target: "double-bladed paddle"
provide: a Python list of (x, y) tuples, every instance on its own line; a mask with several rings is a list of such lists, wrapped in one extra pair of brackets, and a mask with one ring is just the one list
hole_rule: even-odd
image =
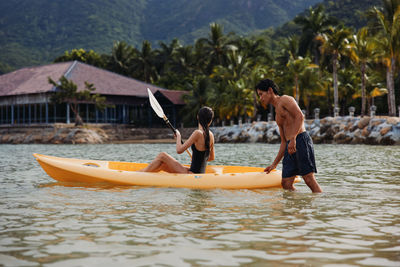
[[(170, 122), (169, 120), (164, 113), (163, 109), (162, 108), (152, 93), (148, 87), (147, 89), (149, 97), (150, 104), (152, 108), (157, 115), (158, 117), (162, 118), (167, 125), (173, 132), (175, 135), (176, 131), (176, 130)], [(189, 155), (191, 158), (191, 153), (187, 150), (186, 151)], [(183, 145), (183, 141), (181, 138), (181, 142)]]

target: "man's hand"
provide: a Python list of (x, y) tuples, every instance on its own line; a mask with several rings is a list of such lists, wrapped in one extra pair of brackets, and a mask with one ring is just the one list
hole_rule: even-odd
[(294, 138), (295, 139), (291, 139), (288, 145), (288, 153), (290, 154), (294, 154), (296, 151), (296, 139)]
[(277, 167), (275, 165), (271, 165), (267, 167), (264, 169), (264, 173), (265, 172), (268, 174), (269, 173)]

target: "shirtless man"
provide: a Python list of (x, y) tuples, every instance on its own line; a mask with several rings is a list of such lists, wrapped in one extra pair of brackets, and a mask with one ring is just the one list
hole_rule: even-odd
[(313, 144), (311, 138), (305, 129), (304, 122), (304, 116), (298, 105), (293, 97), (285, 95), (279, 96), (278, 93), (279, 88), (271, 79), (264, 79), (255, 88), (257, 93), (264, 108), (269, 104), (274, 105), (276, 116), (276, 122), (279, 128), (281, 143), (279, 151), (273, 163), (264, 170), (268, 174), (273, 168), (274, 170), (283, 157), (282, 184), (283, 188), (291, 191), (295, 190), (294, 181), (297, 175), (301, 175), (306, 183), (313, 193), (318, 193), (323, 192), (313, 174), (317, 172), (315, 162)]

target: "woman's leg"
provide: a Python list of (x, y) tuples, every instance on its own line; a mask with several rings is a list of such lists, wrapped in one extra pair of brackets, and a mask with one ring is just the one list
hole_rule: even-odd
[(164, 152), (161, 152), (148, 166), (143, 169), (138, 171), (145, 172), (155, 172), (164, 171), (172, 173), (189, 173), (188, 168), (187, 168), (178, 162), (178, 161), (168, 154)]

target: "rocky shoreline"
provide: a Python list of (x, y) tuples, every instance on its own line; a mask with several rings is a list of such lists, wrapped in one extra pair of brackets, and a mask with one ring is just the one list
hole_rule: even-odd
[[(308, 120), (305, 121), (306, 129), (312, 138), (314, 143), (353, 144), (386, 145), (400, 145), (400, 118), (396, 117), (355, 117), (348, 116), (344, 117), (326, 117), (322, 119)], [(261, 142), (266, 143), (280, 143), (279, 129), (275, 121), (267, 122), (262, 121), (260, 122), (247, 123), (242, 125), (236, 125), (225, 127), (217, 127), (212, 129), (215, 135), (216, 142), (223, 143)]]
[[(133, 128), (128, 125), (95, 124), (79, 127), (69, 124), (54, 124), (50, 125), (8, 126), (0, 126), (0, 144), (92, 144), (115, 143), (173, 143), (174, 139), (169, 128)], [(305, 121), (306, 128), (315, 143), (352, 144), (391, 145), (400, 145), (400, 117), (347, 117), (328, 117), (321, 119), (309, 120)], [(216, 143), (244, 143), (248, 142), (275, 143), (280, 143), (279, 129), (276, 122), (260, 121), (246, 124), (221, 127), (212, 127)], [(194, 128), (179, 129), (182, 134), (183, 138), (188, 138)]]
[[(174, 142), (173, 136), (171, 131), (168, 127), (162, 128), (133, 128), (128, 125), (93, 124), (80, 127), (76, 127), (72, 124), (53, 124), (51, 125), (34, 125), (24, 126), (0, 127), (0, 144), (92, 144), (115, 143), (147, 143)], [(190, 134), (193, 128), (180, 130), (183, 136)]]

